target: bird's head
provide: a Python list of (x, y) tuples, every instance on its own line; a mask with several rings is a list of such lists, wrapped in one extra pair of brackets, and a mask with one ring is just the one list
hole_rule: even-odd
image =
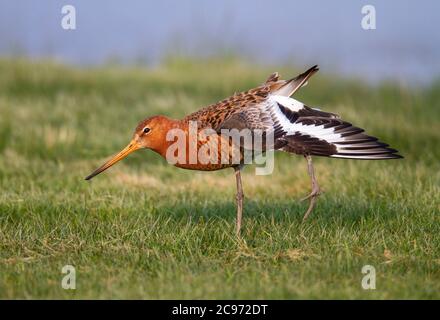
[(154, 116), (141, 121), (138, 125), (135, 130), (132, 138), (130, 142), (126, 147), (85, 178), (86, 180), (90, 180), (95, 176), (104, 171), (127, 156), (134, 151), (145, 148), (151, 149), (157, 152), (160, 152), (164, 145), (166, 134), (172, 125), (173, 121), (163, 116)]

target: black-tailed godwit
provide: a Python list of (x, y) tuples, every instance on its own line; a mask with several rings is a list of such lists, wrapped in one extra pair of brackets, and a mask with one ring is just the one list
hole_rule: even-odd
[[(311, 156), (321, 156), (337, 158), (374, 160), (402, 158), (396, 151), (376, 138), (365, 134), (363, 130), (341, 119), (338, 115), (307, 106), (290, 97), (299, 89), (306, 84), (309, 78), (319, 70), (316, 65), (305, 72), (290, 80), (280, 80), (277, 73), (272, 74), (264, 84), (248, 91), (236, 94), (224, 100), (206, 107), (179, 120), (170, 119), (164, 116), (155, 116), (147, 118), (138, 124), (129, 145), (85, 178), (88, 180), (105, 170), (134, 151), (143, 148), (151, 149), (165, 158), (169, 157), (169, 149), (176, 141), (166, 138), (171, 130), (180, 130), (188, 137), (183, 148), (184, 156), (173, 164), (178, 167), (195, 170), (210, 171), (232, 167), (235, 172), (237, 191), (236, 197), (237, 209), (236, 232), (240, 235), (243, 205), (243, 194), (241, 178), (241, 170), (243, 166), (243, 155), (246, 149), (253, 149), (240, 140), (232, 140), (230, 135), (224, 135), (225, 130), (247, 130), (252, 133), (259, 131), (266, 137), (272, 137), (273, 142), (262, 151), (277, 150), (304, 156), (307, 160), (308, 172), (311, 179), (312, 192), (306, 198), (311, 200), (302, 220), (306, 220), (312, 210), (321, 191), (316, 178)], [(196, 123), (198, 131), (210, 129), (216, 133), (215, 137), (201, 138), (196, 133), (194, 142), (198, 148), (205, 143), (214, 143), (219, 146), (217, 153), (208, 155), (212, 161), (190, 161), (191, 151), (190, 123)], [(239, 161), (232, 161), (233, 155), (240, 154)], [(228, 160), (224, 161), (225, 152)]]

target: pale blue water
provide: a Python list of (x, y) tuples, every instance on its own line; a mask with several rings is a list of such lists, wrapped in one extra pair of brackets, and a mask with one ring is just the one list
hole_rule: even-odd
[[(128, 1), (52, 0), (48, 1), (0, 0), (0, 55), (24, 55), (35, 58), (44, 57), (53, 57), (65, 62), (83, 65), (102, 63), (113, 57), (125, 62), (145, 61), (152, 64), (159, 62), (165, 55), (172, 53), (201, 56), (206, 56), (231, 53), (238, 54), (257, 62), (276, 64), (289, 63), (304, 67), (314, 64), (319, 64), (323, 72), (339, 71), (345, 74), (363, 77), (371, 81), (390, 78), (408, 83), (430, 81), (440, 75), (440, 37), (438, 23), (440, 11), (440, 1), (316, 1), (232, 1), (202, 1), (176, 0), (146, 1), (136, 0)], [(77, 13), (77, 30), (67, 32), (61, 28), (61, 7), (66, 4), (75, 5)], [(364, 31), (361, 27), (361, 7), (366, 4), (373, 4), (376, 8), (377, 30)]]

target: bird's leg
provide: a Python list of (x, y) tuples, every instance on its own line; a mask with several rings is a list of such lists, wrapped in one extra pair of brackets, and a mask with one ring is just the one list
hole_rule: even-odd
[(236, 233), (239, 238), (240, 235), (241, 226), (242, 220), (243, 200), (244, 195), (242, 187), (241, 174), (241, 166), (236, 166), (235, 168), (234, 166), (236, 181), (237, 192), (236, 194), (237, 210), (236, 229)]
[(303, 218), (304, 222), (308, 217), (312, 211), (315, 205), (317, 197), (321, 194), (321, 190), (315, 177), (314, 169), (312, 161), (312, 157), (310, 155), (306, 155), (305, 157), (307, 161), (308, 167), (308, 173), (311, 179), (311, 183), (312, 189), (311, 193), (306, 197), (301, 200), (302, 201), (309, 199), (310, 199), (310, 203), (308, 208)]

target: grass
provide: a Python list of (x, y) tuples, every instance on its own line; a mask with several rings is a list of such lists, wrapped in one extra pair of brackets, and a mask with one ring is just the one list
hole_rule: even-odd
[[(439, 216), (440, 182), (439, 145), (440, 115), (440, 82), (419, 89), (390, 83), (380, 83), (373, 87), (356, 80), (338, 78), (321, 72), (297, 96), (300, 100), (339, 114), (400, 150), (406, 159), (397, 161), (360, 161), (320, 158), (315, 161), (319, 181), (326, 192), (307, 223), (300, 223), (307, 205), (297, 201), (310, 189), (304, 158), (282, 154), (277, 154), (274, 173), (269, 176), (255, 176), (253, 167), (246, 168), (243, 178), (246, 197), (244, 219), (243, 242), (234, 237), (235, 209), (234, 201), (235, 183), (232, 170), (206, 173), (187, 171), (168, 166), (153, 152), (139, 151), (90, 183), (82, 179), (105, 159), (127, 143), (138, 121), (150, 115), (161, 114), (177, 117), (262, 82), (275, 68), (253, 67), (234, 59), (203, 61), (171, 59), (158, 68), (108, 66), (90, 69), (78, 69), (53, 63), (2, 59), (0, 67), (0, 298), (75, 298), (174, 298), (341, 299), (440, 298), (440, 221)], [(61, 289), (62, 268), (67, 263), (76, 267), (77, 290)], [(376, 290), (363, 290), (361, 268), (368, 263), (376, 268)], [(287, 77), (301, 70), (282, 67), (277, 69)]]

